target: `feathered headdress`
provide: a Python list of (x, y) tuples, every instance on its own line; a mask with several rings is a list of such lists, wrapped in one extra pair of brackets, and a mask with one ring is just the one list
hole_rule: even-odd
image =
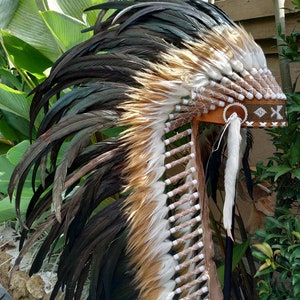
[[(23, 184), (29, 172), (33, 168), (33, 186), (38, 170), (41, 172), (42, 184), (34, 188), (34, 194), (27, 211), (21, 243), (26, 239), (30, 228), (36, 227), (20, 254), (20, 259), (29, 247), (48, 229), (47, 235), (32, 264), (31, 273), (38, 271), (48, 252), (51, 253), (59, 238), (64, 235), (65, 243), (58, 266), (58, 280), (51, 297), (54, 299), (60, 287), (66, 287), (65, 299), (79, 299), (86, 279), (90, 282), (89, 294), (91, 299), (221, 299), (222, 296), (213, 259), (214, 254), (208, 215), (208, 198), (205, 189), (205, 163), (209, 155), (203, 145), (203, 122), (222, 124), (228, 129), (228, 160), (225, 172), (225, 186), (224, 225), (230, 236), (236, 179), (243, 146), (240, 130), (242, 126), (284, 126), (284, 95), (268, 69), (263, 53), (251, 36), (233, 22), (217, 7), (199, 0), (137, 1), (113, 1), (90, 8), (101, 9), (93, 37), (64, 54), (52, 68), (49, 78), (35, 89), (31, 110), (31, 126), (42, 109), (45, 115), (37, 133), (37, 138), (13, 173), (9, 190), (11, 195), (16, 191), (16, 205), (18, 213)], [(33, 225), (42, 218), (38, 226)]]

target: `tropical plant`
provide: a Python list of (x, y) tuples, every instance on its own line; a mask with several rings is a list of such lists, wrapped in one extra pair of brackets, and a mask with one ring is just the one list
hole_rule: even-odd
[(255, 275), (259, 278), (258, 285), (260, 299), (264, 300), (287, 299), (294, 300), (299, 299), (300, 295), (300, 223), (299, 216), (287, 209), (277, 208), (277, 214), (273, 217), (266, 217), (266, 222), (264, 228), (256, 231), (255, 237), (259, 240), (264, 242), (253, 245), (253, 255), (262, 263)]
[[(259, 163), (257, 166), (256, 178), (260, 180), (268, 180), (271, 184), (271, 188), (276, 194), (276, 209), (274, 217), (267, 217), (265, 225), (263, 229), (257, 231), (255, 237), (260, 243), (255, 244), (253, 250), (253, 255), (262, 263), (256, 275), (259, 279), (258, 284), (258, 289), (261, 299), (299, 299), (300, 295), (300, 224), (299, 217), (300, 195), (300, 94), (296, 89), (298, 77), (293, 86), (293, 92), (288, 95), (287, 113), (288, 117), (288, 122), (287, 127), (267, 130), (272, 139), (273, 144), (276, 148), (276, 151), (270, 159), (267, 164)], [(282, 58), (289, 62), (298, 62), (300, 59), (297, 42), (300, 36), (300, 32), (294, 31), (289, 35), (283, 34), (279, 27), (279, 34), (277, 38), (283, 47)], [(300, 7), (300, 0), (294, 0), (293, 3), (299, 12)]]
[(277, 207), (286, 207), (288, 208), (296, 204), (299, 205), (300, 201), (300, 151), (299, 153), (300, 145), (300, 121), (299, 117), (300, 109), (300, 93), (295, 91), (294, 93), (288, 95), (287, 110), (287, 117), (288, 123), (286, 127), (268, 130), (270, 136), (273, 144), (276, 148), (276, 151), (265, 166), (261, 161), (257, 166), (256, 176), (261, 180), (266, 180), (270, 182), (272, 190), (277, 193)]
[[(298, 202), (299, 206), (300, 198), (300, 154), (299, 150), (300, 146), (300, 94), (297, 88), (298, 76), (293, 84), (293, 92), (286, 95), (288, 96), (287, 107), (287, 126), (279, 128), (268, 130), (268, 132), (276, 149), (276, 151), (270, 159), (266, 166), (260, 162), (257, 166), (257, 177), (263, 180), (265, 179), (271, 182), (273, 190), (277, 192), (277, 205), (280, 207), (289, 207)], [(281, 59), (286, 61), (289, 63), (298, 62), (300, 59), (297, 41), (300, 35), (300, 32), (294, 31), (289, 35), (283, 34), (279, 26), (279, 34), (277, 38), (283, 48)], [(300, 0), (295, 0), (291, 2), (295, 5), (296, 10), (300, 11)]]
[[(70, 1), (58, 0), (39, 1), (31, 0), (0, 0), (1, 9), (0, 14), (0, 140), (0, 163), (1, 167), (0, 180), (0, 188), (1, 198), (5, 198), (0, 204), (0, 222), (9, 219), (15, 218), (15, 209), (6, 196), (9, 179), (13, 169), (29, 145), (29, 138), (34, 139), (36, 126), (41, 122), (41, 115), (36, 119), (35, 124), (31, 129), (32, 133), (30, 138), (30, 107), (32, 99), (31, 91), (47, 77), (49, 69), (60, 55), (75, 45), (87, 39), (92, 35), (91, 31), (81, 32), (96, 22), (97, 15), (95, 11), (84, 12), (85, 8), (92, 6), (97, 1), (91, 0), (83, 0), (70, 4)], [(29, 183), (25, 189), (22, 207), (22, 211), (26, 208), (26, 204), (32, 194)]]

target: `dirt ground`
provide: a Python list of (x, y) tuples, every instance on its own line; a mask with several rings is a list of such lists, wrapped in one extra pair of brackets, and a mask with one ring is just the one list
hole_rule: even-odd
[(55, 283), (55, 274), (49, 271), (40, 273), (29, 277), (28, 271), (32, 255), (25, 256), (19, 268), (13, 271), (14, 262), (18, 255), (18, 236), (16, 232), (12, 227), (10, 223), (6, 223), (4, 224), (0, 224), (0, 299), (7, 300), (13, 299), (14, 300), (33, 300), (40, 299), (45, 300), (49, 299), (50, 293)]

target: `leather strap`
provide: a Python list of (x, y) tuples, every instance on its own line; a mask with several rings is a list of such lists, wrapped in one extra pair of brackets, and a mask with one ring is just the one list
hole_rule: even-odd
[(217, 124), (225, 124), (230, 115), (235, 112), (241, 118), (242, 122), (242, 127), (281, 127), (286, 126), (286, 112), (285, 110), (286, 100), (276, 100), (272, 99), (267, 100), (263, 99), (260, 100), (256, 99), (251, 100), (247, 100), (242, 102), (237, 101), (224, 107), (218, 107), (214, 110), (196, 117), (196, 121), (205, 122)]

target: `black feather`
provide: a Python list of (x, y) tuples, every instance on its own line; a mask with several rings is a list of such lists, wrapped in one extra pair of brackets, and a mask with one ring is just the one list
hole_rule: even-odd
[[(25, 180), (32, 170), (33, 196), (28, 207), (25, 221), (21, 220), (24, 229), (21, 238), (22, 249), (17, 264), (21, 260), (25, 252), (47, 231), (47, 236), (43, 240), (31, 267), (31, 274), (39, 271), (44, 262), (54, 251), (58, 241), (63, 238), (65, 244), (59, 260), (57, 272), (58, 280), (52, 292), (51, 299), (55, 299), (61, 288), (65, 290), (65, 299), (79, 299), (86, 281), (90, 282), (88, 299), (134, 299), (138, 298), (127, 263), (128, 257), (124, 249), (126, 244), (126, 225), (121, 209), (126, 195), (122, 194), (124, 180), (121, 176), (121, 171), (124, 167), (125, 150), (120, 140), (107, 137), (103, 132), (116, 126), (120, 113), (120, 105), (129, 98), (128, 89), (139, 85), (134, 76), (137, 71), (149, 68), (149, 63), (159, 61), (168, 48), (185, 47), (185, 41), (198, 39), (202, 32), (216, 25), (225, 24), (235, 25), (226, 15), (214, 6), (199, 0), (175, 0), (155, 1), (137, 0), (135, 1), (110, 1), (90, 8), (100, 10), (93, 37), (63, 54), (52, 67), (49, 77), (41, 84), (33, 90), (33, 98), (30, 111), (30, 119), (32, 139), (36, 139), (12, 174), (9, 190), (10, 197), (15, 192), (17, 214), (20, 218), (20, 201)], [(51, 209), (53, 198), (60, 206), (61, 224), (55, 217)], [(40, 114), (45, 115), (37, 131), (34, 126)], [(42, 183), (37, 180), (39, 172)]]
[(253, 145), (253, 137), (250, 131), (248, 129), (247, 134), (247, 139), (246, 148), (244, 154), (242, 158), (242, 163), (244, 174), (245, 174), (246, 184), (249, 196), (253, 199), (253, 183), (251, 171), (249, 164), (249, 155)]

